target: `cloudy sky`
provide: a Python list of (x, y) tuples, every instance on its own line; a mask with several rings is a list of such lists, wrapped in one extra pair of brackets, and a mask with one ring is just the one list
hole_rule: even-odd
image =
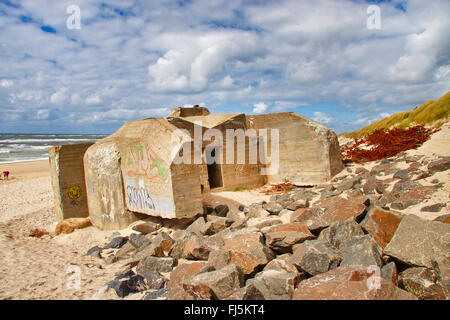
[[(112, 133), (126, 121), (148, 117), (166, 116), (171, 108), (195, 104), (206, 105), (211, 111), (224, 113), (243, 112), (248, 114), (293, 111), (323, 123), (339, 133), (360, 128), (382, 117), (417, 106), (430, 99), (437, 99), (450, 89), (450, 0), (412, 1), (307, 0), (285, 1), (193, 0), (189, 1), (151, 0), (104, 0), (0, 0), (0, 132), (47, 133)], [(76, 11), (72, 11), (73, 4), (80, 9), (80, 29), (76, 28)], [(377, 5), (380, 10), (380, 19), (369, 9), (369, 5)]]

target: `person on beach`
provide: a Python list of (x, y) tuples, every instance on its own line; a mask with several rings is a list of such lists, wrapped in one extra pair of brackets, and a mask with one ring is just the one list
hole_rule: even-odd
[(6, 180), (7, 181), (8, 181), (9, 171), (3, 171), (3, 174)]

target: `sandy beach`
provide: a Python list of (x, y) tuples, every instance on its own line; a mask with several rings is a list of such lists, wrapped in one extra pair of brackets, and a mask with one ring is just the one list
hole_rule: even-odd
[[(55, 213), (48, 160), (28, 162), (20, 162), (0, 165), (0, 171), (10, 170), (9, 181), (0, 179), (0, 299), (97, 299), (119, 299), (113, 290), (97, 295), (107, 282), (114, 278), (114, 274), (126, 268), (120, 263), (107, 264), (104, 260), (86, 256), (87, 250), (94, 246), (107, 243), (113, 231), (102, 231), (92, 226), (78, 230), (70, 234), (53, 235), (57, 222)], [(424, 203), (409, 208), (402, 213), (409, 214), (416, 214), (426, 219), (433, 219), (437, 216), (448, 213), (448, 206), (438, 213), (420, 213), (420, 207), (439, 202), (448, 203), (448, 195), (450, 191), (450, 179), (448, 170), (420, 181), (424, 185), (431, 185), (431, 179), (437, 179), (443, 184), (443, 188)], [(447, 124), (418, 150), (407, 151), (412, 155), (422, 155), (430, 159), (440, 156), (448, 156), (449, 148), (450, 128)], [(270, 197), (255, 190), (236, 192), (223, 192), (216, 195), (220, 197), (232, 199), (229, 203), (231, 208), (241, 203), (248, 205), (253, 202), (266, 200)], [(68, 285), (71, 276), (70, 269), (74, 267), (81, 272), (81, 282), (79, 290)], [(50, 234), (39, 238), (30, 236), (31, 231), (37, 228)], [(120, 231), (121, 235), (128, 235), (133, 231), (131, 227)], [(353, 170), (361, 165), (350, 164), (347, 168)], [(126, 299), (139, 299), (139, 294), (131, 295)], [(364, 167), (370, 169), (375, 163), (365, 163)], [(349, 172), (345, 169), (338, 175), (344, 175)], [(389, 176), (385, 176), (385, 181), (394, 180)], [(214, 203), (215, 199), (211, 197), (210, 202)]]

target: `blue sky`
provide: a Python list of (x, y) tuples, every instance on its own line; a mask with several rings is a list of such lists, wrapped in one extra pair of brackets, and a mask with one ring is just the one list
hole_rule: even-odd
[[(358, 129), (385, 116), (417, 106), (430, 99), (437, 99), (450, 89), (450, 18), (450, 2), (446, 0), (424, 1), (359, 1), (355, 0), (279, 1), (202, 0), (174, 1), (21, 0), (0, 0), (0, 132), (23, 133), (112, 133), (127, 121), (148, 117), (166, 116), (172, 108), (197, 104), (204, 105), (214, 112), (244, 112), (248, 114), (293, 111), (323, 123), (338, 133)], [(69, 16), (66, 9), (71, 5), (78, 5), (81, 15), (81, 29), (69, 29), (66, 23)], [(380, 29), (367, 29), (368, 6), (375, 4), (380, 8)]]

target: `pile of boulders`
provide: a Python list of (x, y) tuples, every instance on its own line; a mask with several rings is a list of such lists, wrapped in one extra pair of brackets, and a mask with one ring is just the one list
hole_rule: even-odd
[[(394, 158), (379, 161), (369, 170), (361, 166), (350, 167), (327, 184), (314, 187), (298, 187), (286, 193), (273, 195), (269, 201), (239, 207), (239, 211), (230, 210), (226, 205), (204, 208), (204, 212), (185, 228), (174, 229), (164, 228), (162, 224), (148, 221), (134, 226), (135, 232), (128, 237), (116, 236), (107, 245), (90, 249), (88, 253), (111, 263), (122, 263), (125, 269), (106, 285), (122, 297), (138, 292), (144, 292), (143, 299), (236, 299), (240, 300), (281, 299), (448, 299), (450, 287), (450, 228), (447, 204), (428, 206), (423, 212), (445, 210), (434, 222), (408, 213), (407, 208), (421, 203), (442, 186), (438, 181), (428, 185), (422, 184), (420, 179), (433, 179), (433, 173), (450, 169), (450, 158), (431, 160), (399, 154)], [(408, 169), (395, 168), (398, 161), (408, 165)]]

